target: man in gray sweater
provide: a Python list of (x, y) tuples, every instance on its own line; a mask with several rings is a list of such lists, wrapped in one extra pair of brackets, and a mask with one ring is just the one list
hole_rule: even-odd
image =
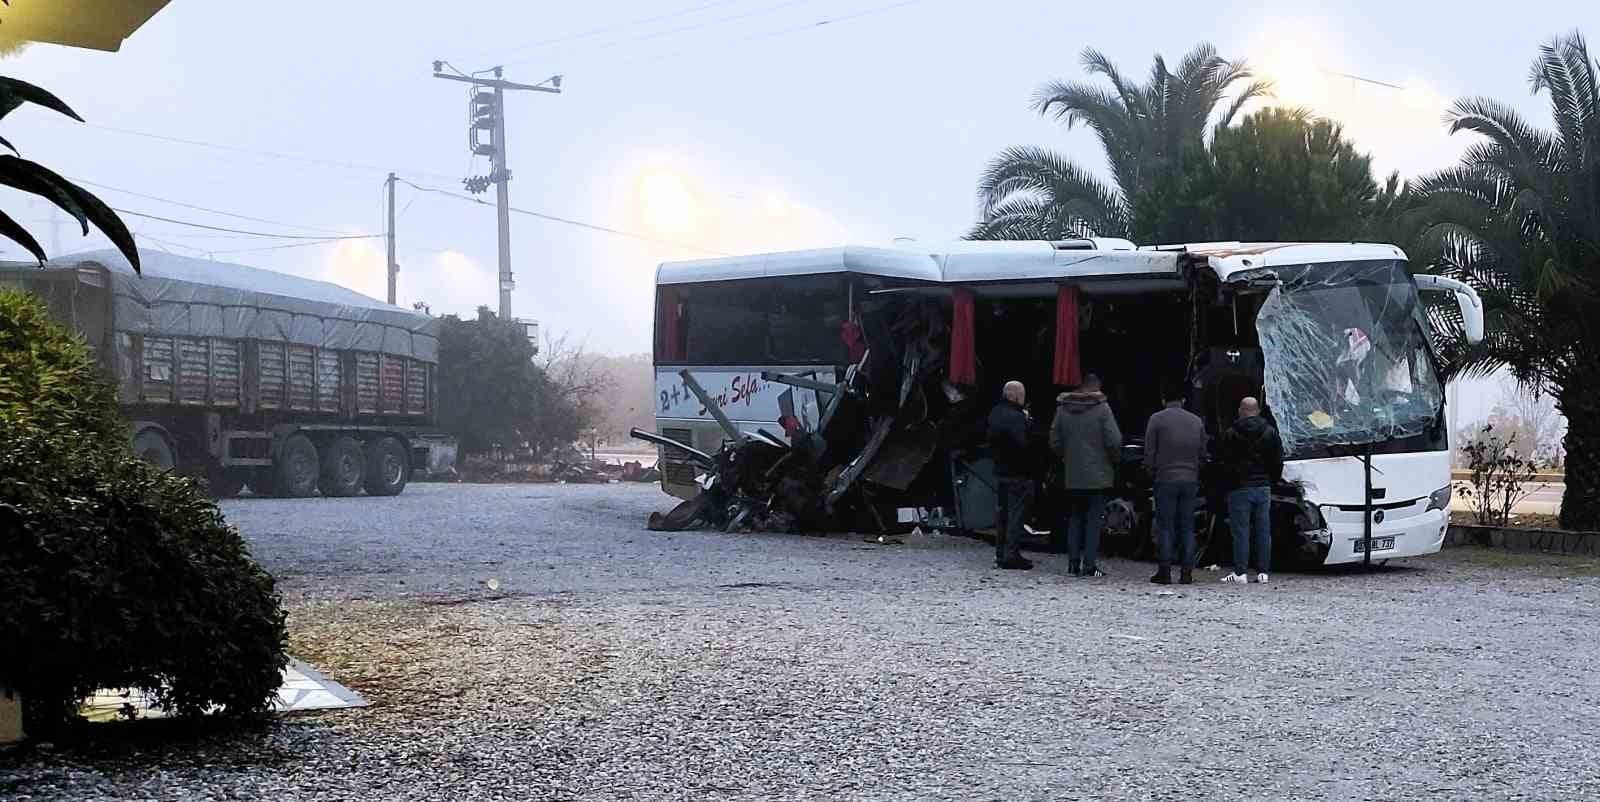
[(1163, 392), (1165, 408), (1151, 416), (1147, 426), (1144, 445), (1144, 463), (1154, 483), (1155, 507), (1155, 525), (1158, 537), (1159, 567), (1151, 581), (1158, 584), (1170, 584), (1175, 539), (1182, 543), (1181, 584), (1192, 584), (1196, 555), (1194, 516), (1199, 489), (1199, 472), (1206, 446), (1206, 433), (1202, 419), (1184, 408), (1184, 394), (1180, 386), (1172, 385)]

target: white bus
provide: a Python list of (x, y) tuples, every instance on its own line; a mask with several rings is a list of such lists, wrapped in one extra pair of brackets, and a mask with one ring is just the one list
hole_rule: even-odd
[[(1440, 550), (1447, 526), (1451, 483), (1445, 394), (1433, 341), (1436, 335), (1419, 290), (1452, 296), (1468, 340), (1482, 340), (1482, 301), (1465, 284), (1433, 276), (1412, 276), (1402, 250), (1390, 245), (1349, 243), (1262, 244), (1216, 243), (1138, 248), (1123, 240), (1053, 242), (965, 242), (944, 246), (846, 247), (661, 264), (657, 271), (655, 337), (657, 429), (664, 436), (713, 453), (726, 436), (679, 376), (687, 368), (735, 425), (748, 432), (815, 430), (823, 405), (816, 392), (765, 380), (762, 371), (815, 376), (829, 383), (842, 380), (862, 349), (853, 340), (876, 319), (894, 319), (906, 299), (937, 302), (975, 344), (975, 369), (959, 386), (984, 411), (1007, 379), (1024, 380), (1037, 426), (1049, 426), (1063, 360), (1101, 377), (1135, 456), (1147, 416), (1160, 408), (1163, 382), (1186, 381), (1189, 405), (1215, 435), (1231, 422), (1240, 397), (1261, 395), (1284, 442), (1286, 488), (1275, 493), (1275, 540), (1295, 539), (1288, 551), (1328, 564), (1424, 555)], [(663, 490), (686, 499), (698, 492), (696, 464), (670, 447), (662, 452)], [(945, 496), (925, 503), (962, 502), (957, 469), (928, 465), (948, 478)], [(957, 297), (967, 304), (965, 314), (951, 317)], [(1135, 499), (1128, 510), (1137, 518), (1145, 507)]]

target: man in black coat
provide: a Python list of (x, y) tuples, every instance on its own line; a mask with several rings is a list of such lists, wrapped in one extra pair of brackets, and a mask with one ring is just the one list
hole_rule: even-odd
[(1227, 505), (1233, 541), (1233, 570), (1221, 581), (1241, 585), (1249, 582), (1248, 570), (1252, 567), (1256, 570), (1255, 581), (1265, 585), (1269, 580), (1271, 549), (1271, 487), (1282, 476), (1283, 456), (1281, 440), (1277, 431), (1262, 415), (1261, 405), (1256, 398), (1246, 397), (1240, 403), (1238, 419), (1222, 436), (1219, 446), (1219, 457), (1230, 484)]
[(997, 482), (996, 565), (1001, 569), (1026, 570), (1034, 565), (1020, 554), (1020, 545), (1024, 525), (1035, 492), (1028, 449), (1029, 418), (1025, 408), (1025, 387), (1020, 381), (1010, 381), (1004, 387), (1002, 400), (991, 411), (988, 421), (988, 441)]

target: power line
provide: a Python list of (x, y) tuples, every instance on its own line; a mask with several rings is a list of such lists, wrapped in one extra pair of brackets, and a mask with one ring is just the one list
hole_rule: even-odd
[(298, 242), (278, 245), (211, 251), (207, 252), (212, 255), (217, 255), (269, 251), (316, 246), (321, 245), (334, 244), (351, 238), (330, 238), (316, 241)]
[[(604, 50), (624, 44), (632, 44), (661, 38), (670, 35), (691, 32), (726, 23), (738, 21), (768, 14), (805, 3), (811, 0), (784, 0), (784, 2), (740, 13), (692, 24), (650, 33), (628, 39), (614, 40), (597, 46), (595, 50)], [(536, 59), (528, 58), (510, 62), (507, 66), (526, 63)]]
[[(393, 168), (355, 162), (302, 156), (171, 136), (125, 128), (89, 123), (80, 124), (93, 129), (172, 143), (201, 147), (262, 157), (363, 172), (387, 172)], [(406, 168), (410, 173), (453, 181), (453, 176), (426, 170)]]
[(384, 236), (380, 234), (371, 234), (328, 236), (293, 235), (261, 232), (214, 226), (112, 207), (115, 212), (126, 215), (195, 228), (229, 233), (249, 235), (263, 238), (330, 241), (354, 239), (367, 239)]
[[(728, 257), (729, 254), (700, 246), (696, 246), (577, 220), (514, 207), (508, 207), (509, 211), (528, 216), (591, 230), (630, 238), (687, 250)], [(405, 179), (396, 179), (418, 191), (438, 194), (484, 206), (494, 205), (477, 198), (445, 190), (418, 185)]]
[(84, 179), (73, 177), (72, 181), (141, 198), (161, 202), (180, 207), (248, 221), (341, 235), (342, 232), (302, 224), (290, 223), (235, 213), (177, 201)]
[(578, 33), (529, 42), (501, 51), (502, 57), (530, 49), (545, 47), (623, 30), (627, 28), (671, 19), (730, 4), (737, 0), (714, 0), (710, 2), (672, 12), (606, 25)]
[[(776, 38), (817, 29), (884, 13), (924, 2), (924, 0), (902, 0), (896, 2), (873, 7), (850, 13), (821, 19), (812, 22), (746, 35), (721, 42), (721, 46), (726, 47), (736, 46), (753, 41)], [(624, 61), (621, 65), (649, 64), (693, 54), (698, 55), (706, 53), (707, 48), (678, 50)], [(609, 47), (616, 43), (611, 43), (601, 47)], [(784, 3), (785, 7), (793, 3)]]
[(754, 41), (767, 38), (771, 38), (814, 29), (888, 12), (923, 2), (923, 0), (904, 0), (900, 2), (892, 3), (836, 17), (823, 19), (815, 22), (746, 37), (743, 41)]

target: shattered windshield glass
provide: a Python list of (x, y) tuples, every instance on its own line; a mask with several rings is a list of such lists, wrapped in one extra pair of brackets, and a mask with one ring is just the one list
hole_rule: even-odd
[(1257, 328), (1265, 361), (1267, 399), (1289, 456), (1306, 456), (1330, 446), (1353, 445), (1414, 437), (1436, 429), (1445, 398), (1427, 338), (1423, 310), (1403, 262), (1394, 260), (1319, 264), (1277, 269), (1281, 285), (1272, 289), (1257, 317)]

